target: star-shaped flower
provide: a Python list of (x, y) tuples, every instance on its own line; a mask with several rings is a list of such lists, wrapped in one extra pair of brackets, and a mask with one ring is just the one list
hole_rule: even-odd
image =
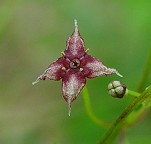
[(122, 75), (120, 75), (116, 69), (112, 68), (108, 68), (100, 61), (94, 57), (91, 56), (87, 54), (87, 50), (85, 48), (84, 41), (80, 35), (78, 28), (77, 21), (76, 19), (75, 22), (75, 28), (73, 33), (68, 39), (66, 44), (66, 48), (64, 52), (62, 52), (63, 56), (61, 57), (56, 61), (50, 64), (43, 74), (39, 76), (35, 82), (33, 82), (33, 84), (37, 83), (40, 80), (44, 80), (46, 79), (58, 81), (58, 80), (62, 79), (62, 93), (65, 100), (68, 104), (69, 108), (69, 116), (70, 114), (71, 104), (77, 97), (86, 83), (86, 78), (94, 78), (100, 76), (109, 76), (114, 73), (122, 77)]

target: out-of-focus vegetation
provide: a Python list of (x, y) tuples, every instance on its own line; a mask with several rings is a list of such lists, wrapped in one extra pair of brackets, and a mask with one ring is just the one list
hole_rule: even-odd
[[(79, 96), (72, 106), (72, 110), (71, 117), (68, 116), (68, 110), (67, 105), (63, 99), (61, 92), (61, 82), (48, 81), (43, 81), (34, 86), (30, 83), (36, 79), (38, 75), (42, 73), (49, 64), (61, 56), (60, 52), (64, 50), (66, 39), (70, 36), (73, 31), (73, 21), (75, 17), (78, 21), (79, 27), (81, 34), (85, 40), (86, 47), (90, 49), (89, 53), (103, 61), (108, 67), (115, 67), (124, 77), (121, 79), (114, 75), (110, 77), (101, 77), (87, 81), (87, 85), (91, 98), (92, 106), (97, 116), (112, 123), (128, 104), (131, 100), (130, 96), (123, 99), (114, 99), (107, 94), (107, 86), (110, 81), (118, 79), (122, 81), (131, 89), (136, 90), (141, 78), (142, 73), (151, 47), (151, 3), (149, 0), (139, 1), (122, 1), (88, 0), (90, 1), (82, 0), (71, 1), (49, 0), (1, 0), (0, 3), (0, 144), (89, 144), (96, 143), (107, 130), (100, 127), (95, 124), (88, 118), (84, 108), (82, 95)], [(151, 117), (148, 113), (142, 120), (137, 122), (126, 134), (127, 142), (140, 144), (144, 143), (149, 144), (151, 140), (151, 124), (150, 126)], [(151, 74), (142, 88), (142, 90), (151, 83)]]

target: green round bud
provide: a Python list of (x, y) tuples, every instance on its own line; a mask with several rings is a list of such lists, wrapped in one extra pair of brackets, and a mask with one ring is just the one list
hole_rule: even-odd
[(122, 83), (119, 81), (112, 81), (114, 82), (109, 83), (108, 87), (109, 93), (112, 97), (119, 98), (123, 98), (124, 94), (125, 96), (126, 90), (126, 86)]

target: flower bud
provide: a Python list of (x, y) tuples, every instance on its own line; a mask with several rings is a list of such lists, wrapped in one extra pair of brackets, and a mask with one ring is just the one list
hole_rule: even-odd
[(114, 81), (110, 83), (109, 83), (108, 87), (109, 93), (112, 97), (119, 98), (123, 98), (123, 97), (125, 94), (126, 90), (126, 86), (122, 83), (119, 81)]

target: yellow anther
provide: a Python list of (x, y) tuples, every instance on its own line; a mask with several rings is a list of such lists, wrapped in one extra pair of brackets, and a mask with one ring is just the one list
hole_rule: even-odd
[(83, 71), (83, 68), (80, 68), (80, 71)]
[(60, 68), (64, 71), (67, 69), (64, 67)]
[(85, 50), (86, 54), (90, 49), (89, 48)]
[(62, 50), (61, 54), (64, 56), (65, 56), (65, 54)]

